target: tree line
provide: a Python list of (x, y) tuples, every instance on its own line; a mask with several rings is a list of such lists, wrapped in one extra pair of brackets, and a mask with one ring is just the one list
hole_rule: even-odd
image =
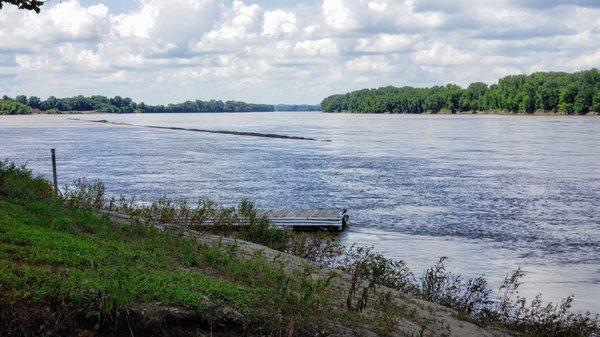
[(182, 103), (163, 105), (146, 105), (143, 102), (137, 105), (137, 110), (142, 113), (159, 113), (182, 112), (269, 112), (274, 111), (274, 105), (249, 103), (238, 101), (228, 101), (224, 102), (219, 100), (201, 101), (203, 100), (196, 100), (194, 101), (186, 101)]
[(536, 110), (569, 114), (584, 114), (591, 111), (600, 112), (600, 71), (594, 68), (589, 70), (572, 73), (560, 72), (539, 72), (528, 75), (512, 75), (501, 78), (497, 84), (488, 85), (481, 82), (472, 83), (464, 89), (454, 84), (424, 88), (387, 86), (376, 89), (364, 89), (325, 98), (321, 104), (324, 112), (395, 113), (421, 113), (456, 112), (499, 111), (518, 113), (532, 113)]
[(58, 98), (51, 96), (44, 100), (34, 96), (19, 95), (13, 98), (9, 97), (5, 95), (0, 101), (0, 114), (28, 114), (34, 112), (59, 113), (66, 112), (88, 112), (111, 113), (161, 113), (190, 112), (267, 112), (276, 110), (273, 105), (248, 103), (239, 101), (228, 101), (214, 100), (206, 101), (198, 100), (166, 105), (149, 105), (142, 102), (138, 103), (134, 102), (131, 98), (127, 97), (116, 96), (111, 98), (105, 96), (97, 95), (87, 97), (82, 95), (72, 97)]
[(275, 104), (274, 107), (275, 111), (321, 111), (321, 107), (319, 104), (315, 105), (303, 104), (297, 105), (299, 104)]

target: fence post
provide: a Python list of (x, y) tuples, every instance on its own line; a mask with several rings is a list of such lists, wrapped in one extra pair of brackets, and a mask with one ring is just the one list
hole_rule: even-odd
[(51, 148), (52, 165), (53, 177), (53, 181), (54, 191), (57, 196), (59, 192), (58, 189), (57, 173), (56, 164), (56, 158), (55, 149), (53, 148)]

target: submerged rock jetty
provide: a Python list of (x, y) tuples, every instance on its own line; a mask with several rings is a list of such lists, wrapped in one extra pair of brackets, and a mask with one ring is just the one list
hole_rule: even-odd
[(100, 120), (87, 120), (72, 118), (68, 119), (74, 120), (116, 125), (126, 126), (143, 127), (147, 128), (171, 130), (183, 131), (198, 132), (220, 134), (255, 137), (272, 138), (296, 140), (321, 141), (330, 142), (331, 140), (313, 138), (299, 136), (254, 132), (236, 131), (224, 130), (216, 130), (193, 128), (176, 127), (168, 126), (144, 125), (139, 125), (123, 122), (119, 122), (109, 121), (104, 119)]

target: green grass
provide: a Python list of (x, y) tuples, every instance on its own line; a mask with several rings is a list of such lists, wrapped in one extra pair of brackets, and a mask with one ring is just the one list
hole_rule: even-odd
[[(0, 294), (7, 298), (43, 303), (52, 298), (89, 311), (86, 315), (95, 324), (127, 312), (133, 304), (157, 302), (164, 306), (176, 306), (210, 314), (217, 307), (227, 306), (239, 312), (248, 324), (258, 324), (263, 329), (276, 329), (280, 316), (301, 321), (331, 310), (331, 300), (326, 289), (328, 280), (313, 279), (307, 267), (289, 274), (282, 265), (269, 262), (259, 251), (249, 259), (237, 258), (235, 246), (199, 244), (195, 238), (186, 238), (173, 231), (163, 232), (141, 223), (130, 225), (115, 225), (106, 218), (89, 209), (78, 207), (63, 207), (59, 200), (48, 193), (48, 184), (35, 179), (22, 169), (3, 166), (0, 171)], [(310, 310), (311, 315), (304, 315), (304, 310)]]
[(21, 205), (5, 200), (0, 200), (0, 255), (3, 267), (0, 276), (0, 281), (3, 289), (36, 299), (58, 294), (74, 301), (80, 301), (87, 295), (98, 295), (102, 297), (101, 307), (107, 311), (120, 308), (131, 301), (157, 301), (167, 304), (181, 305), (193, 309), (203, 309), (206, 304), (201, 294), (218, 303), (224, 301), (232, 303), (236, 308), (247, 308), (258, 299), (258, 293), (249, 285), (244, 285), (180, 268), (180, 266), (190, 266), (200, 261), (207, 260), (207, 247), (194, 247), (181, 243), (184, 239), (160, 233), (149, 227), (130, 228), (114, 226), (93, 213), (79, 210), (64, 210), (54, 205), (43, 204)]

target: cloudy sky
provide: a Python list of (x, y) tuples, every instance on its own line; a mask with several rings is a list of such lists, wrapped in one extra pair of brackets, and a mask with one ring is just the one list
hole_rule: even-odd
[(600, 66), (600, 0), (451, 0), (257, 0), (235, 1), (213, 0), (49, 0), (40, 14), (18, 10), (7, 4), (0, 12), (0, 95), (72, 96), (78, 94), (122, 95), (148, 103), (178, 102), (188, 99), (234, 99), (264, 103), (317, 103), (326, 96), (359, 88), (389, 85), (427, 86), (452, 82), (463, 86), (474, 81), (495, 82), (499, 77), (509, 74), (551, 70), (575, 71)]

